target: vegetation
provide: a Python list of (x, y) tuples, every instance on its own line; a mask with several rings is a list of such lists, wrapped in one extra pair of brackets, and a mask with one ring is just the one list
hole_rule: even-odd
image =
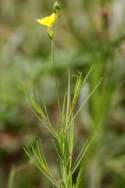
[[(125, 183), (124, 168), (125, 161), (124, 112), (124, 80), (125, 76), (124, 65), (124, 41), (125, 37), (124, 24), (124, 0), (118, 1), (112, 0), (108, 1), (104, 0), (97, 0), (93, 1), (87, 0), (82, 1), (68, 0), (60, 0), (61, 10), (59, 15), (55, 18), (55, 14), (60, 10), (60, 6), (55, 6), (53, 12), (51, 12), (53, 3), (47, 0), (33, 1), (8, 0), (0, 2), (0, 31), (1, 35), (0, 40), (0, 99), (0, 182), (0, 188), (30, 188), (48, 187), (67, 188), (105, 188), (109, 187), (124, 188)], [(47, 19), (51, 18), (53, 23), (44, 28), (37, 24), (36, 19), (46, 15), (50, 15)], [(45, 31), (49, 33), (49, 40)], [(34, 169), (33, 164), (38, 167)], [(30, 159), (26, 156), (26, 152)]]

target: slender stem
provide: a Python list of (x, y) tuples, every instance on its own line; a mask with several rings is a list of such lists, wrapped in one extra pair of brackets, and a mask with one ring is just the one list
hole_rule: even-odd
[(8, 188), (13, 188), (14, 184), (14, 179), (16, 172), (15, 168), (13, 167), (11, 170), (9, 177), (8, 184)]
[(52, 55), (52, 63), (54, 70), (54, 75), (55, 73), (55, 68), (54, 55), (54, 37), (51, 41), (51, 45)]
[(54, 53), (54, 36), (53, 39), (51, 41), (51, 47), (52, 59), (53, 73), (55, 80), (56, 88), (57, 98), (59, 111), (60, 113), (61, 107), (60, 109), (59, 95), (58, 90), (58, 86), (56, 78), (56, 74), (55, 69), (56, 71), (55, 66), (55, 60), (54, 56), (55, 58)]

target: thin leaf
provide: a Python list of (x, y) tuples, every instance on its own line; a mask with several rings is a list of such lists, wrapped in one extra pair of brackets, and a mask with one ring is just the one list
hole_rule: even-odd
[(95, 137), (91, 137), (93, 138), (87, 142), (86, 146), (83, 146), (83, 147), (76, 160), (72, 169), (72, 174), (74, 174), (74, 173), (78, 167), (85, 156), (87, 152)]
[(75, 114), (73, 118), (75, 120), (77, 116), (82, 109), (83, 107), (90, 98), (95, 92), (97, 88), (98, 88), (102, 81), (102, 79), (101, 79), (90, 93), (83, 102)]
[(33, 97), (31, 97), (30, 101), (31, 99), (31, 103), (36, 112), (40, 115), (41, 115), (41, 117), (45, 119), (46, 118), (44, 113), (40, 105), (35, 101)]

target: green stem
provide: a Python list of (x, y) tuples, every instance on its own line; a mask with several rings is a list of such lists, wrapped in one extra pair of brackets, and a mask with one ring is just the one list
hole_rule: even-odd
[(14, 184), (13, 186), (14, 183), (14, 179), (16, 171), (14, 167), (13, 167), (10, 172), (9, 178), (8, 181), (8, 188), (13, 188)]
[(51, 47), (52, 59), (53, 73), (55, 79), (56, 89), (57, 98), (59, 111), (59, 113), (61, 109), (59, 99), (58, 86), (56, 78), (56, 73), (55, 69), (56, 71), (55, 64), (55, 60), (54, 56), (55, 58), (54, 53), (55, 55), (54, 50), (54, 36), (51, 41)]

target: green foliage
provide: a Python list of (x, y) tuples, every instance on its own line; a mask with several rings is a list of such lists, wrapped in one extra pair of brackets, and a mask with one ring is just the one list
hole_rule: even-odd
[[(46, 106), (44, 111), (37, 103), (36, 103), (34, 99), (31, 99), (31, 102), (37, 114), (37, 116), (43, 124), (46, 122), (46, 127), (52, 135), (53, 136), (56, 149), (58, 156), (59, 179), (60, 180), (56, 180), (53, 176), (48, 164), (47, 164), (44, 153), (41, 151), (39, 141), (25, 149), (25, 151), (28, 156), (32, 161), (33, 163), (41, 172), (43, 174), (48, 178), (55, 187), (60, 188), (73, 188), (77, 187), (77, 179), (76, 181), (76, 185), (73, 181), (73, 175), (76, 171), (80, 165), (89, 148), (93, 141), (93, 137), (81, 150), (73, 165), (73, 155), (75, 139), (74, 136), (74, 120), (78, 114), (85, 103), (84, 101), (74, 115), (75, 106), (76, 106), (80, 91), (82, 83), (83, 83), (81, 74), (78, 76), (76, 81), (73, 98), (71, 100), (70, 81), (70, 71), (68, 71), (68, 86), (66, 94), (63, 101), (61, 113), (61, 118), (57, 124), (51, 121), (50, 117), (47, 113), (46, 108)], [(95, 87), (87, 98), (87, 101), (95, 91), (99, 85), (100, 83), (99, 81)], [(86, 81), (92, 69), (90, 69), (84, 80), (84, 85)]]

